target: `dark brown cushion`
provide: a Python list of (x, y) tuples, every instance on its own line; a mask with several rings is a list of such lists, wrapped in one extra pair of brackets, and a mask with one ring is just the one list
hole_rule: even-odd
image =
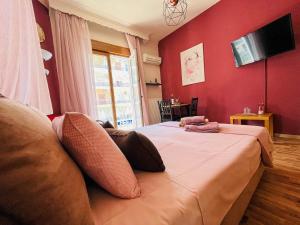
[(104, 122), (100, 120), (97, 120), (98, 123), (104, 128), (114, 128), (114, 126), (108, 121)]
[(0, 214), (0, 224), (3, 225), (1, 224), (6, 225), (20, 225), (22, 224), (18, 224), (10, 219), (8, 215), (5, 216)]
[(155, 146), (147, 137), (140, 133), (133, 131), (126, 131), (109, 128), (106, 130), (111, 137), (121, 150), (131, 165), (134, 169), (152, 172), (161, 172), (165, 170), (165, 167), (160, 155)]
[(42, 114), (28, 107), (4, 98), (0, 98), (0, 224), (37, 225), (94, 225), (92, 217), (85, 184), (80, 171), (61, 146), (52, 128), (50, 120)]

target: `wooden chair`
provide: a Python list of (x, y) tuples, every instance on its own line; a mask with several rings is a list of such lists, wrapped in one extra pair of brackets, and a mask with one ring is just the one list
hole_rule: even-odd
[(161, 122), (172, 121), (173, 119), (172, 109), (171, 105), (171, 101), (169, 100), (161, 100), (163, 101), (158, 101), (158, 104), (161, 118)]
[(198, 101), (198, 97), (196, 98), (193, 97), (191, 103), (189, 111), (189, 116), (197, 116)]

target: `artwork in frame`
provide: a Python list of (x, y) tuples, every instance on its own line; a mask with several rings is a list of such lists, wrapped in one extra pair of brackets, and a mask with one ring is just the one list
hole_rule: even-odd
[(201, 43), (197, 45), (180, 53), (181, 60), (182, 80), (182, 84), (183, 86), (197, 83), (206, 81), (205, 80), (204, 65), (203, 44), (204, 43)]

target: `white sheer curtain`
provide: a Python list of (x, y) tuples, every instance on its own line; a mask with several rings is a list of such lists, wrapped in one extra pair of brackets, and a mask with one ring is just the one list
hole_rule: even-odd
[(52, 114), (52, 106), (42, 58), (41, 50), (38, 36), (36, 23), (33, 9), (32, 0), (0, 0), (0, 93), (7, 97), (29, 105), (38, 109), (46, 114)]
[(50, 17), (52, 29), (55, 51), (58, 73), (60, 93), (61, 111), (62, 113), (69, 112), (79, 112), (84, 113), (96, 119), (97, 118), (96, 101), (96, 95), (94, 78), (92, 49), (90, 35), (87, 22), (83, 19), (72, 15), (66, 14), (54, 9), (50, 9)]
[(129, 34), (125, 34), (130, 49), (131, 57), (132, 59), (136, 61), (138, 68), (138, 72), (139, 84), (141, 92), (142, 112), (143, 121), (144, 125), (149, 125), (149, 112), (148, 99), (145, 81), (145, 74), (143, 65), (142, 54), (140, 43), (140, 39), (137, 37), (133, 36)]

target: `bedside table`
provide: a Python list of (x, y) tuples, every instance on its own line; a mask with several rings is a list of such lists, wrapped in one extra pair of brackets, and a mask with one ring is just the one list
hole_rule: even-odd
[(230, 118), (230, 123), (233, 124), (234, 124), (234, 120), (237, 120), (239, 125), (240, 123), (241, 125), (242, 120), (249, 121), (264, 121), (264, 127), (267, 128), (271, 136), (273, 137), (274, 133), (273, 128), (273, 114), (271, 113), (266, 113), (261, 115), (255, 114), (256, 115), (248, 114), (239, 114), (231, 115)]

